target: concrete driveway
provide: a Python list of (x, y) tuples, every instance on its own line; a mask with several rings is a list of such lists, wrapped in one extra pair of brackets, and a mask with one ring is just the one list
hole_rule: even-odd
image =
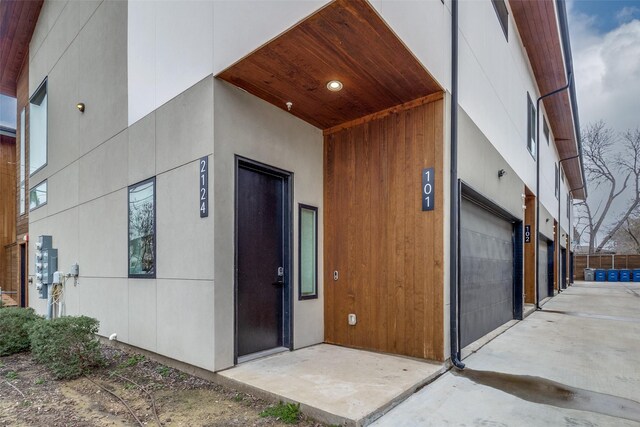
[(452, 370), (410, 397), (372, 425), (380, 426), (640, 426), (640, 318), (640, 283), (609, 283), (579, 282), (547, 302), (540, 311), (534, 313), (505, 332), (464, 360), (468, 368), (461, 372)]

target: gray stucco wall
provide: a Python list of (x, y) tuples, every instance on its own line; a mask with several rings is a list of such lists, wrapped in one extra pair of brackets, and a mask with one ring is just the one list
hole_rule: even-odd
[[(214, 113), (215, 120), (214, 131), (214, 162), (215, 272), (215, 303), (216, 371), (233, 365), (234, 346), (233, 330), (234, 282), (234, 198), (235, 154), (272, 166), (293, 172), (293, 290), (294, 347), (298, 348), (322, 342), (324, 337), (323, 320), (323, 260), (323, 136), (320, 130), (298, 119), (292, 115), (224, 82), (215, 80)], [(318, 271), (319, 299), (298, 301), (298, 203), (317, 206), (319, 214)]]
[[(198, 158), (213, 155), (213, 76), (208, 77), (131, 126), (127, 126), (127, 2), (75, 2), (72, 7), (59, 7), (61, 2), (46, 2), (32, 41), (30, 80), (32, 90), (48, 75), (48, 165), (32, 177), (32, 184), (48, 179), (48, 203), (30, 213), (31, 254), (38, 235), (50, 233), (59, 252), (59, 270), (67, 272), (74, 261), (81, 265), (78, 283), (68, 280), (65, 289), (65, 312), (70, 315), (85, 314), (100, 319), (100, 335), (117, 334), (120, 341), (210, 370), (214, 368), (214, 279), (213, 217), (199, 218)], [(152, 176), (156, 176), (156, 206), (157, 266), (156, 279), (128, 279), (127, 187)], [(45, 300), (39, 300), (34, 285), (30, 287), (30, 304), (41, 313), (46, 311)], [(87, 104), (82, 114), (74, 107), (78, 101)], [(30, 275), (34, 275), (34, 262), (29, 262)]]

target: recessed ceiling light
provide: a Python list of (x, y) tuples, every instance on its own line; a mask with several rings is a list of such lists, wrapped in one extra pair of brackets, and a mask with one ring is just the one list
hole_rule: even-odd
[(336, 80), (332, 80), (327, 83), (327, 88), (328, 90), (336, 92), (341, 90), (343, 88), (343, 84), (340, 81)]

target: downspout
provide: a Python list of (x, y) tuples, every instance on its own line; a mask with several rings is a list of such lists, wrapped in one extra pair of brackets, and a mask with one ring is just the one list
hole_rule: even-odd
[(451, 62), (452, 70), (451, 93), (451, 150), (450, 191), (451, 195), (450, 206), (450, 322), (450, 344), (451, 362), (457, 369), (464, 369), (465, 366), (460, 359), (459, 302), (459, 204), (460, 197), (457, 168), (458, 160), (458, 126), (458, 22), (458, 0), (451, 0), (452, 8), (452, 58)]
[[(537, 98), (536, 107), (536, 191), (536, 228), (535, 232), (536, 242), (535, 248), (536, 270), (536, 310), (540, 310), (539, 280), (540, 278), (538, 273), (539, 271), (539, 232), (540, 226), (539, 222), (540, 202), (540, 153), (539, 134), (540, 129), (539, 120), (540, 104), (543, 99), (557, 94), (568, 89), (572, 85), (573, 79), (572, 73), (570, 71), (567, 78), (568, 83), (562, 87)], [(559, 252), (556, 247), (554, 250)], [(559, 233), (557, 229), (555, 233)]]
[[(571, 194), (573, 191), (584, 187), (584, 185), (576, 189), (570, 189), (569, 192), (570, 199), (569, 200), (569, 205), (567, 206), (568, 214), (568, 226), (567, 247), (566, 249), (570, 259), (572, 235), (571, 211), (572, 201)], [(572, 160), (581, 157), (581, 153), (577, 155), (562, 159), (559, 162), (559, 173), (563, 172), (562, 171), (562, 163), (566, 161)], [(561, 201), (559, 196), (559, 207), (558, 211), (559, 225), (561, 220), (560, 218), (561, 212), (560, 205)], [(570, 272), (570, 266), (566, 264), (566, 270), (569, 275)], [(571, 279), (568, 279), (566, 285), (567, 289), (571, 283)], [(559, 292), (561, 292), (561, 286), (559, 286)], [(566, 256), (564, 262), (567, 263)]]

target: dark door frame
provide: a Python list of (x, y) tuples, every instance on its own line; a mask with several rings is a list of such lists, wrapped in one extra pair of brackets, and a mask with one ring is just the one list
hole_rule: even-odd
[[(522, 320), (524, 307), (523, 302), (524, 295), (523, 264), (523, 220), (519, 219), (492, 200), (483, 195), (461, 179), (459, 181), (459, 193), (458, 210), (461, 210), (461, 200), (465, 199), (479, 206), (500, 218), (512, 224), (513, 228), (512, 234), (513, 252), (513, 282), (512, 286), (513, 298), (513, 318), (517, 320)], [(461, 221), (459, 221), (458, 228), (458, 259), (460, 259), (460, 237), (461, 239), (460, 225)], [(461, 262), (458, 262), (458, 277), (460, 277)], [(460, 310), (458, 310), (458, 317), (460, 316)], [(460, 218), (460, 211), (457, 216)], [(458, 324), (460, 324), (459, 317)]]
[(27, 291), (28, 293), (27, 274), (27, 267), (28, 263), (27, 258), (27, 244), (22, 242), (19, 246), (19, 265), (20, 271), (19, 275), (20, 297), (20, 302), (19, 300), (20, 307), (28, 307)]
[(238, 243), (237, 239), (238, 233), (238, 170), (242, 168), (278, 177), (283, 179), (283, 232), (284, 266), (283, 318), (282, 345), (290, 350), (293, 350), (293, 291), (292, 284), (293, 278), (292, 271), (293, 261), (292, 257), (293, 239), (293, 230), (292, 226), (293, 216), (293, 173), (285, 170), (262, 163), (239, 155), (235, 155), (234, 178), (234, 365), (238, 364), (238, 321), (237, 317), (238, 309)]

